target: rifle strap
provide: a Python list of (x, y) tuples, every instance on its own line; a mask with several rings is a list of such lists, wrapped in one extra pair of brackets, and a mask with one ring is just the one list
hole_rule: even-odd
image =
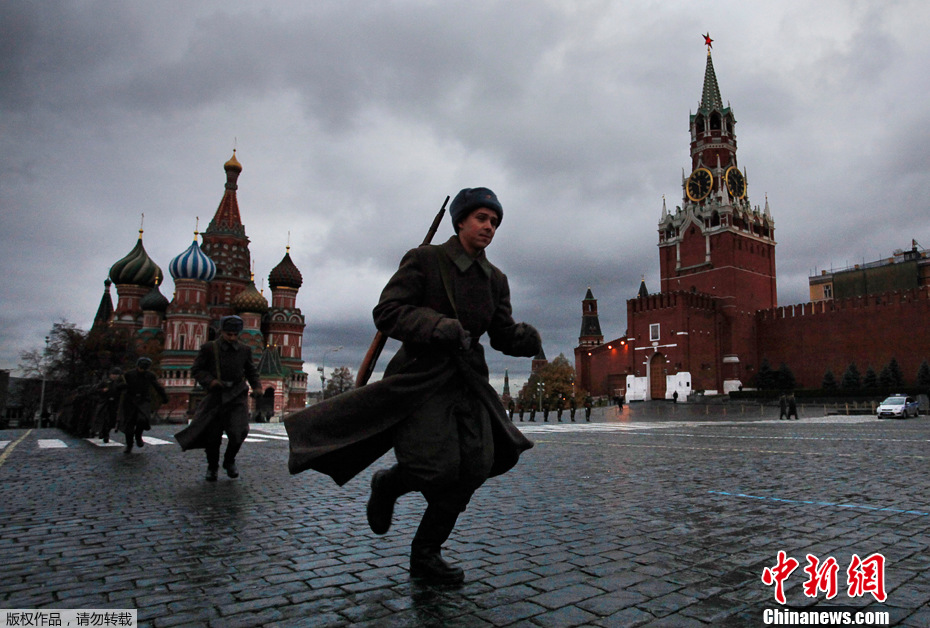
[(219, 346), (218, 341), (214, 340), (213, 343), (213, 351), (215, 359), (216, 371), (216, 379), (222, 381), (223, 381), (221, 371), (220, 365), (219, 350)]
[(438, 258), (440, 274), (447, 298), (451, 306), (456, 319), (459, 319), (453, 292), (451, 286), (451, 272), (448, 258), (440, 246), (435, 248)]

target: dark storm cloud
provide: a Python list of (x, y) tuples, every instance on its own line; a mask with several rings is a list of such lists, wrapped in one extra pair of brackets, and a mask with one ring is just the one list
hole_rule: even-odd
[[(0, 265), (17, 270), (3, 279), (0, 307), (0, 367), (15, 367), (19, 351), (36, 346), (58, 317), (89, 327), (108, 267), (132, 248), (144, 212), (146, 249), (162, 268), (190, 243), (196, 216), (203, 230), (222, 196), (225, 162), (235, 145), (244, 168), (237, 193), (260, 284), (281, 258), (290, 233), (291, 254), (306, 279), (297, 301), (308, 317), (304, 354), (312, 373), (328, 347), (345, 346), (337, 355), (354, 369), (372, 334), (370, 311), (404, 251), (420, 241), (443, 198), (464, 186), (487, 185), (499, 193), (507, 214), (489, 255), (510, 276), (515, 314), (541, 328), (549, 357), (572, 351), (580, 326), (580, 302), (589, 286), (599, 300), (603, 332), (612, 339), (625, 331), (626, 305), (644, 278), (650, 291), (658, 291), (657, 225), (664, 200), (670, 212), (681, 203), (682, 170), (690, 170), (688, 116), (699, 104), (706, 60), (700, 33), (711, 31), (720, 92), (736, 114), (740, 165), (747, 168), (751, 202), (762, 209), (769, 199), (776, 227), (780, 303), (806, 300), (809, 271), (884, 256), (914, 239), (930, 241), (922, 224), (930, 190), (926, 139), (928, 46), (918, 25), (927, 23), (928, 10), (921, 2), (787, 2), (757, 7), (743, 3), (679, 2), (644, 5), (610, 2), (396, 2), (46, 2), (0, 4)], [(528, 370), (528, 364), (489, 354), (494, 372)], [(447, 217), (436, 241), (452, 234)]]

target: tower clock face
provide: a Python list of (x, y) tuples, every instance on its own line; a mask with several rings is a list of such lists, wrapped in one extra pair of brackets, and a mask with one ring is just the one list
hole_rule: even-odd
[(727, 187), (731, 196), (741, 199), (745, 197), (746, 191), (746, 186), (744, 177), (740, 171), (734, 165), (726, 170), (725, 179)]
[(711, 172), (705, 168), (697, 168), (690, 176), (686, 185), (686, 192), (689, 199), (694, 202), (698, 202), (708, 196), (712, 188), (713, 180), (713, 176)]

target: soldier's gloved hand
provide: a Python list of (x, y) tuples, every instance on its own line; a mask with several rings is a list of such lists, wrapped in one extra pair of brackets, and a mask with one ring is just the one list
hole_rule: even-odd
[(515, 355), (529, 357), (533, 357), (538, 354), (542, 347), (541, 336), (534, 326), (521, 322), (516, 327), (513, 338), (514, 350)]
[(446, 346), (462, 350), (468, 350), (471, 345), (471, 338), (469, 332), (466, 331), (457, 319), (447, 318), (442, 318), (437, 324), (432, 333), (432, 339)]

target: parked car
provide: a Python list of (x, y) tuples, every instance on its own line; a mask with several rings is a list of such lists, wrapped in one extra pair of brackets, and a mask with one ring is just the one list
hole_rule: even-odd
[(887, 418), (902, 418), (906, 419), (910, 416), (918, 417), (919, 411), (918, 403), (914, 397), (903, 395), (892, 395), (884, 400), (878, 407), (877, 412), (878, 419)]

